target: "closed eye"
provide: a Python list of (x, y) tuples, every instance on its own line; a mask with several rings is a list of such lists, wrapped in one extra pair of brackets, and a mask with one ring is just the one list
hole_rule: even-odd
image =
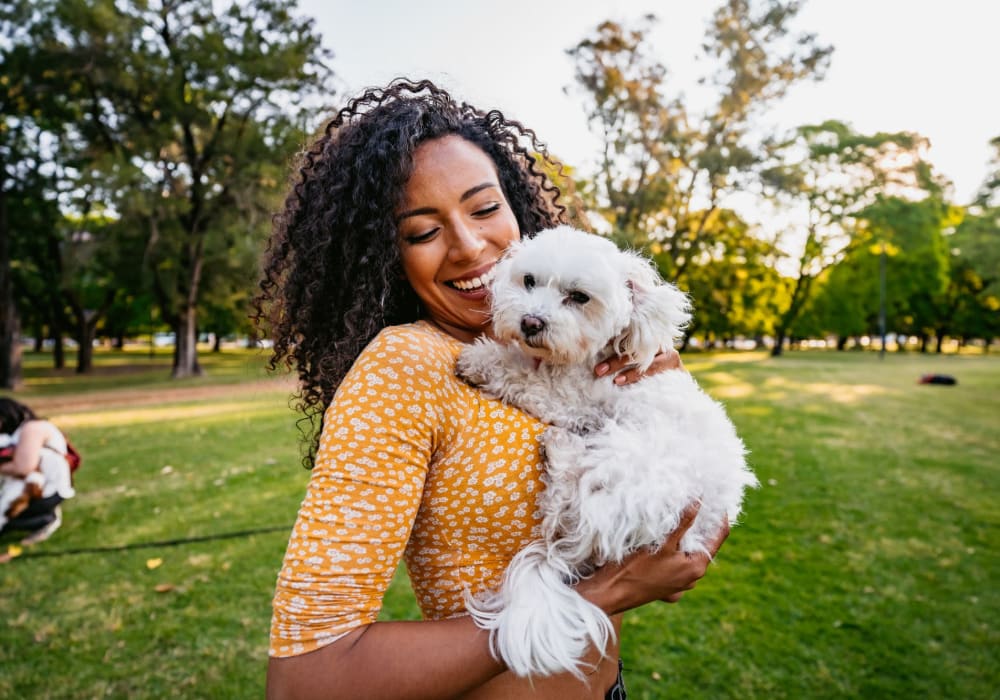
[(404, 240), (408, 243), (413, 244), (419, 244), (430, 240), (438, 232), (439, 228), (436, 228), (421, 234), (405, 236)]
[(494, 203), (490, 205), (478, 210), (473, 213), (473, 216), (480, 218), (484, 218), (494, 213), (500, 209), (500, 203)]
[(567, 300), (577, 304), (583, 305), (590, 301), (590, 296), (582, 292), (578, 291), (571, 291), (567, 296)]

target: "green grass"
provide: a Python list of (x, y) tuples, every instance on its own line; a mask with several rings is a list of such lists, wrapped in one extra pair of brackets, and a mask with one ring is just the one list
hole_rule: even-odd
[[(995, 459), (1000, 450), (1000, 357), (849, 354), (805, 351), (774, 360), (759, 354), (690, 354), (684, 361), (703, 385), (725, 402), (747, 443), (763, 488), (749, 495), (746, 512), (704, 580), (677, 605), (649, 605), (626, 616), (623, 652), (630, 698), (1000, 698), (1000, 667), (995, 663), (1000, 617), (1000, 486)], [(262, 384), (260, 356), (235, 352), (216, 359), (206, 356), (210, 376), (185, 385), (223, 384), (219, 395), (136, 404), (136, 392), (167, 390), (168, 356), (154, 368), (131, 370), (144, 356), (91, 378), (56, 375), (29, 358), (23, 401), (42, 400), (50, 417), (66, 428), (86, 458), (77, 480), (79, 495), (65, 506), (65, 526), (50, 540), (0, 568), (0, 697), (65, 698), (124, 697), (250, 698), (262, 696), (271, 592), (290, 526), (308, 478), (299, 465), (295, 416), (288, 408), (286, 383)], [(69, 550), (184, 538), (272, 527), (277, 531), (175, 546), (58, 556)], [(402, 571), (386, 599), (383, 617), (412, 618), (417, 613)], [(85, 392), (122, 389), (122, 402), (103, 401), (91, 409), (58, 410), (60, 397), (72, 405)], [(916, 377), (931, 371), (955, 374), (957, 387), (919, 386)], [(252, 391), (235, 392), (236, 383), (252, 381)], [(120, 356), (101, 353), (98, 368)]]

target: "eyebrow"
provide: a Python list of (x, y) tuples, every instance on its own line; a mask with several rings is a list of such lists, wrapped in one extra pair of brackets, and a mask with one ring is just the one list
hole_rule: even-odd
[[(494, 182), (484, 182), (469, 189), (462, 194), (459, 201), (464, 202), (479, 192), (489, 188), (496, 188), (499, 186)], [(411, 210), (404, 212), (396, 217), (397, 222), (409, 217), (437, 213), (438, 210), (430, 207), (424, 207)]]

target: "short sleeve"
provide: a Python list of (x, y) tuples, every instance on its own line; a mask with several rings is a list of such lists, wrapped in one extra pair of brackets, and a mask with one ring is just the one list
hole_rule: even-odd
[(451, 370), (447, 354), (434, 346), (431, 338), (408, 327), (384, 330), (363, 352), (341, 384), (326, 413), (315, 466), (289, 542), (274, 596), (270, 655), (281, 657), (306, 653), (338, 639), (352, 629), (376, 621), (385, 592), (405, 550), (421, 500), (425, 478), (438, 439), (442, 412), (436, 391), (441, 378), (435, 375)]

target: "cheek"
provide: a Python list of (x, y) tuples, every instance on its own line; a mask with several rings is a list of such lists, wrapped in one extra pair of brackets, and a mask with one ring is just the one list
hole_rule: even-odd
[(438, 267), (434, 262), (434, 256), (430, 246), (426, 244), (418, 246), (409, 246), (405, 243), (400, 245), (399, 252), (402, 273), (412, 287), (416, 288), (433, 282)]
[(498, 243), (503, 250), (512, 244), (521, 240), (521, 233), (516, 218), (508, 208), (507, 214), (503, 219), (499, 220), (495, 235)]

